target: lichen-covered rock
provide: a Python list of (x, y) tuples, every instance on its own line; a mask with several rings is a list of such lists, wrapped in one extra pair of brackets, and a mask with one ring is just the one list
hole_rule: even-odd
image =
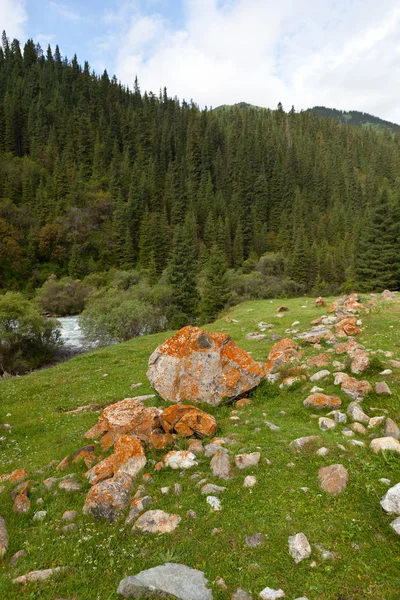
[(208, 582), (203, 572), (180, 564), (166, 563), (166, 564), (143, 571), (134, 576), (128, 577), (122, 580), (118, 587), (117, 593), (126, 598), (156, 597), (159, 598), (171, 596), (180, 600), (213, 600), (212, 592), (207, 587)]
[(255, 453), (237, 455), (235, 458), (235, 465), (241, 470), (258, 465), (260, 461), (261, 456), (260, 452), (253, 452)]
[(132, 525), (143, 512), (149, 508), (153, 501), (151, 496), (146, 495), (146, 496), (138, 498), (133, 500), (128, 516), (125, 521), (125, 525)]
[(315, 303), (316, 307), (322, 307), (326, 306), (326, 302), (323, 297), (319, 296), (321, 297), (316, 298)]
[(257, 387), (266, 375), (265, 365), (255, 362), (248, 353), (235, 344), (228, 334), (220, 333), (209, 333), (195, 327), (186, 326), (156, 349), (150, 357), (147, 375), (154, 389), (166, 400), (177, 403), (187, 400), (193, 402), (201, 401), (213, 405), (217, 405), (225, 398), (232, 399)]
[(149, 399), (155, 397), (152, 395), (124, 399), (105, 408), (98, 419), (106, 424), (106, 431), (110, 431), (115, 439), (126, 433), (131, 433), (143, 441), (148, 442), (150, 436), (153, 430), (160, 426), (160, 421), (161, 409), (154, 407), (148, 407), (143, 404), (143, 400)]
[(156, 449), (163, 449), (168, 446), (172, 444), (174, 440), (174, 435), (169, 433), (165, 433), (162, 429), (158, 428), (153, 430), (150, 436), (149, 441), (150, 446)]
[(198, 464), (198, 462), (195, 455), (188, 451), (170, 451), (164, 458), (164, 464), (169, 467), (175, 470), (178, 469), (189, 469)]
[(115, 521), (121, 513), (128, 505), (129, 501), (129, 497), (133, 482), (132, 478), (126, 474), (122, 474), (96, 484), (88, 492), (83, 509), (84, 515), (91, 515), (96, 518), (105, 518), (111, 522)]
[(181, 521), (181, 517), (179, 515), (167, 513), (161, 510), (150, 510), (140, 516), (134, 525), (132, 532), (134, 532), (138, 529), (146, 533), (158, 533), (162, 534), (174, 531)]
[(222, 448), (217, 451), (210, 462), (210, 466), (214, 476), (224, 480), (228, 480), (232, 477), (230, 464), (230, 460), (227, 451)]
[(332, 408), (333, 409), (341, 407), (342, 402), (340, 398), (336, 396), (328, 395), (321, 393), (310, 394), (304, 401), (303, 404), (306, 407), (310, 407), (316, 409)]
[(361, 349), (357, 349), (353, 354), (353, 359), (351, 363), (351, 372), (354, 374), (360, 374), (364, 372), (370, 368), (370, 363), (369, 359), (368, 354), (365, 350)]
[(341, 390), (349, 396), (353, 400), (357, 402), (361, 402), (366, 394), (372, 391), (372, 386), (368, 381), (364, 380), (358, 380), (354, 378), (349, 376), (345, 373), (337, 373), (334, 380), (335, 385), (341, 384)]
[(96, 447), (95, 445), (88, 445), (81, 448), (74, 453), (72, 457), (72, 463), (77, 463), (85, 458), (90, 457), (94, 457), (94, 454)]
[(147, 462), (143, 446), (141, 442), (134, 436), (130, 435), (122, 435), (116, 441), (114, 449), (114, 460), (113, 464), (114, 474), (126, 474), (133, 478), (143, 469)]
[(267, 370), (269, 374), (275, 374), (292, 361), (301, 357), (302, 353), (298, 349), (298, 344), (289, 338), (284, 338), (276, 343), (271, 349), (268, 356)]
[(189, 405), (173, 405), (164, 410), (160, 418), (162, 427), (166, 433), (171, 433), (175, 432), (182, 437), (189, 437), (195, 435), (201, 438), (206, 437), (210, 437), (215, 434), (217, 425), (214, 417), (203, 411)]
[(317, 356), (312, 358), (308, 360), (308, 365), (311, 367), (323, 368), (329, 365), (330, 359), (329, 355), (325, 353), (322, 353)]
[(361, 335), (362, 331), (357, 325), (357, 317), (348, 317), (344, 316), (339, 318), (338, 322), (336, 324), (336, 333), (339, 337), (354, 336)]
[(92, 486), (100, 482), (113, 476), (114, 474), (114, 470), (115, 456), (111, 455), (98, 463), (84, 474), (84, 475)]
[(339, 464), (335, 464), (329, 466), (320, 468), (318, 472), (320, 487), (326, 492), (333, 495), (337, 495), (343, 491), (347, 485), (349, 477), (347, 469), (343, 465)]

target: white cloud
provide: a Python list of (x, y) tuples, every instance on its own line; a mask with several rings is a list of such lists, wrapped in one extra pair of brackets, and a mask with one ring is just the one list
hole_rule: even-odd
[(80, 21), (81, 17), (79, 13), (73, 10), (66, 4), (60, 3), (53, 1), (48, 2), (49, 7), (56, 11), (61, 17), (67, 20), (75, 22)]
[(297, 110), (320, 104), (337, 108), (362, 110), (400, 122), (398, 99), (400, 88), (399, 56), (400, 52), (400, 6), (397, 0), (309, 0), (183, 0), (184, 26), (179, 30), (159, 15), (139, 13), (136, 2), (126, 2), (121, 13), (108, 13), (105, 21), (110, 30), (110, 38), (118, 41), (116, 74), (124, 83), (131, 84), (137, 73), (141, 88), (156, 92), (166, 85), (170, 94), (208, 106), (243, 101), (274, 108), (280, 100), (288, 110), (293, 103)]
[(27, 19), (26, 4), (25, 0), (0, 0), (0, 17), (1, 29), (6, 31), (7, 37), (11, 40), (15, 38), (19, 39), (21, 43), (24, 41), (25, 33), (25, 27)]

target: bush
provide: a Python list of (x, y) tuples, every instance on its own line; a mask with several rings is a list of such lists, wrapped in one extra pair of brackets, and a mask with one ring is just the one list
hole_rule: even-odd
[(0, 296), (0, 374), (8, 373), (15, 374), (21, 374), (29, 370), (39, 367), (52, 359), (56, 351), (62, 344), (61, 335), (57, 321), (48, 319), (42, 317), (36, 307), (23, 297), (21, 293), (9, 292)]
[(55, 275), (51, 275), (40, 289), (36, 293), (35, 301), (39, 307), (42, 313), (46, 313), (59, 316), (75, 315), (81, 313), (84, 308), (87, 298), (94, 288), (83, 284), (80, 280), (76, 280), (66, 277), (59, 280)]
[(116, 342), (122, 342), (138, 336), (153, 333), (165, 329), (166, 319), (162, 311), (152, 304), (144, 302), (137, 297), (138, 290), (121, 291), (114, 289), (94, 293), (90, 298), (87, 306), (80, 318), (80, 324), (85, 335), (90, 342), (98, 342), (101, 346)]

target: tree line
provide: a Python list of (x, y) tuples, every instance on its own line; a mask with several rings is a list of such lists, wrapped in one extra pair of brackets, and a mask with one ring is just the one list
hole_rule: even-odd
[[(52, 275), (83, 279), (111, 269), (139, 271), (154, 285), (167, 278), (183, 320), (193, 320), (201, 309), (208, 319), (227, 298), (226, 269), (242, 274), (253, 270), (263, 256), (279, 266), (278, 277), (285, 277), (302, 291), (352, 289), (378, 291), (400, 287), (400, 133), (357, 128), (304, 112), (250, 108), (199, 109), (196, 104), (169, 97), (166, 90), (142, 93), (137, 78), (129, 89), (105, 71), (101, 76), (93, 72), (86, 61), (81, 67), (75, 55), (71, 61), (61, 56), (58, 46), (44, 50), (30, 39), (22, 47), (18, 40), (9, 41), (4, 32), (0, 59), (0, 290), (21, 290), (30, 295)], [(199, 278), (203, 292), (200, 299), (198, 290)]]

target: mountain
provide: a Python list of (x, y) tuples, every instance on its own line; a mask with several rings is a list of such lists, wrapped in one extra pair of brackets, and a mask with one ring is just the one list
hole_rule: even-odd
[(327, 118), (331, 118), (343, 123), (359, 126), (365, 128), (370, 128), (379, 131), (389, 129), (394, 133), (400, 132), (400, 125), (381, 119), (370, 114), (358, 111), (344, 111), (320, 106), (316, 106), (306, 111), (307, 112), (312, 112), (319, 117)]

